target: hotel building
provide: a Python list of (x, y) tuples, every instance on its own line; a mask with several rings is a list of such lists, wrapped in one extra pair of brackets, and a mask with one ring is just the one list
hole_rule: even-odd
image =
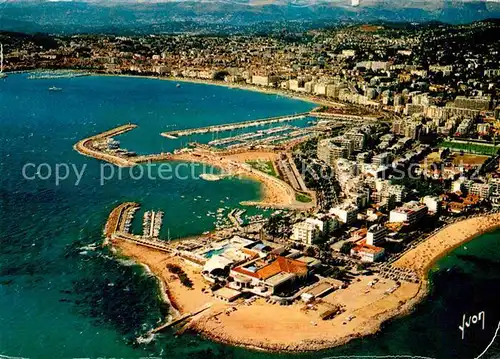
[(403, 204), (404, 205), (395, 209), (390, 212), (389, 222), (404, 223), (408, 225), (412, 225), (417, 223), (427, 214), (428, 210), (427, 206), (419, 203), (415, 201), (414, 201)]

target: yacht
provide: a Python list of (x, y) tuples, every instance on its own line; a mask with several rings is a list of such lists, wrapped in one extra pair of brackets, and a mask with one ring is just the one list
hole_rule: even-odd
[(0, 79), (2, 78), (6, 78), (7, 76), (7, 74), (3, 72), (3, 44), (0, 44)]
[(53, 86), (51, 87), (49, 87), (49, 91), (52, 91), (57, 92), (62, 91), (62, 88), (57, 87)]

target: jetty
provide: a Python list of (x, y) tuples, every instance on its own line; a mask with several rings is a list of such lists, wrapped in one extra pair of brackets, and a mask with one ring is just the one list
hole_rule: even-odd
[(171, 131), (161, 133), (162, 137), (173, 138), (177, 138), (183, 136), (187, 136), (195, 134), (215, 133), (218, 132), (230, 131), (243, 128), (261, 126), (274, 123), (292, 121), (304, 118), (310, 115), (310, 111), (298, 114), (274, 117), (262, 119), (245, 121), (227, 124), (217, 125), (208, 126), (190, 129)]
[(163, 218), (163, 211), (148, 211), (144, 213), (143, 228), (143, 237), (150, 238), (158, 238)]
[(150, 239), (143, 237), (122, 232), (116, 232), (111, 235), (111, 240), (118, 240), (125, 241), (133, 243), (137, 245), (143, 246), (154, 249), (164, 252), (169, 253), (169, 254), (174, 252), (170, 245), (166, 242), (161, 240), (155, 239)]
[(185, 314), (179, 317), (173, 319), (168, 322), (163, 324), (152, 330), (151, 331), (150, 333), (153, 334), (160, 332), (164, 330), (182, 322), (194, 316), (203, 312), (211, 307), (211, 303), (205, 305), (201, 308), (192, 312), (188, 313)]

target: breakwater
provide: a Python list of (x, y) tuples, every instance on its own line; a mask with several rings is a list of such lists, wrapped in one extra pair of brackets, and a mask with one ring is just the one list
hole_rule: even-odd
[(96, 141), (106, 141), (114, 136), (122, 134), (131, 130), (137, 127), (137, 125), (131, 124), (127, 124), (84, 139), (78, 142), (74, 145), (74, 149), (85, 156), (91, 157), (109, 162), (121, 167), (126, 167), (133, 166), (134, 162), (115, 152), (106, 152), (96, 146)]
[(140, 163), (149, 162), (169, 160), (171, 157), (171, 153), (163, 153), (137, 156), (128, 152), (106, 148), (103, 144), (105, 145), (106, 141), (111, 140), (113, 136), (119, 135), (135, 129), (138, 126), (134, 124), (126, 124), (84, 139), (74, 145), (74, 149), (80, 153), (80, 154), (102, 160), (116, 165), (120, 167), (130, 167)]

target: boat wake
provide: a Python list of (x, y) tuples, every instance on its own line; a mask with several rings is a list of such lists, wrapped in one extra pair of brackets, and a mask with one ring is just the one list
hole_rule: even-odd
[(227, 177), (231, 176), (231, 174), (219, 174), (202, 173), (199, 177), (204, 180), (209, 181), (218, 181)]
[(148, 344), (152, 342), (155, 338), (155, 334), (151, 333), (148, 333), (142, 336), (138, 336), (140, 337), (136, 338), (136, 342), (139, 344)]
[(9, 356), (0, 354), (0, 359), (27, 359), (29, 358), (19, 357)]

